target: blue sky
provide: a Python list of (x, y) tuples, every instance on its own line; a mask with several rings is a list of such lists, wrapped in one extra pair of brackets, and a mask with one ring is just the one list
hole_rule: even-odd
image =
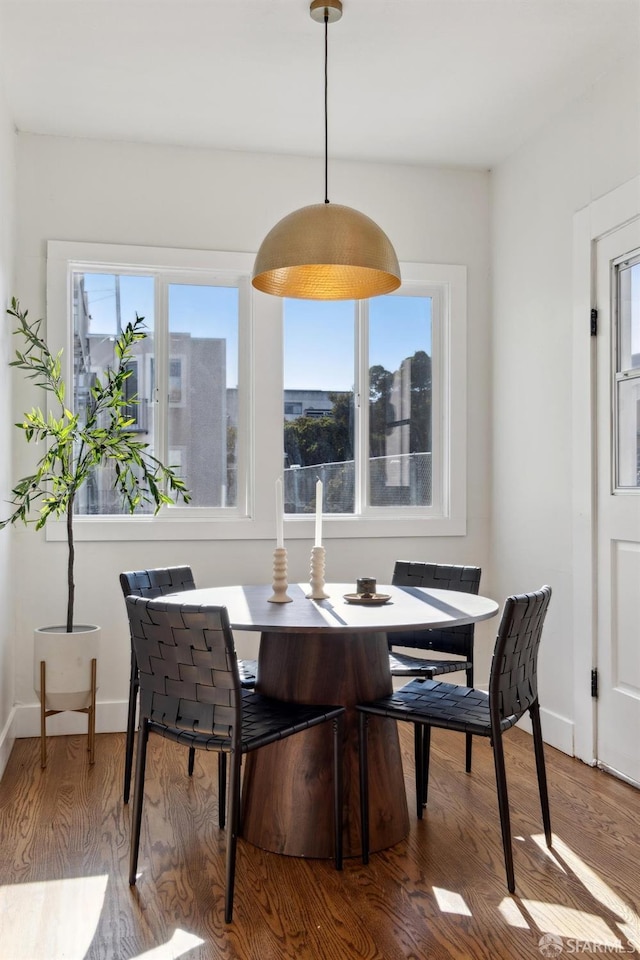
[[(113, 274), (100, 274), (84, 273), (85, 291), (88, 296), (91, 319), (90, 332), (110, 336), (117, 335), (116, 298), (115, 278)], [(154, 281), (152, 277), (120, 275), (120, 311), (122, 325), (134, 320), (136, 314), (145, 317), (147, 327), (152, 331), (154, 315), (153, 305), (154, 291)]]
[[(288, 300), (285, 304), (285, 362), (284, 385), (287, 389), (351, 390), (354, 383), (354, 335), (355, 309), (353, 301), (314, 301)], [(380, 364), (392, 371), (398, 368), (401, 361), (421, 348), (431, 354), (431, 302), (429, 298), (401, 296), (387, 296), (371, 299), (369, 307), (369, 341), (370, 365)]]

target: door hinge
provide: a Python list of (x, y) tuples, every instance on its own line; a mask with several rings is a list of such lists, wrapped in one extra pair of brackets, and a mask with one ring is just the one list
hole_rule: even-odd
[(591, 697), (597, 699), (599, 694), (598, 691), (598, 672), (597, 668), (593, 668), (591, 672)]
[(597, 336), (597, 327), (598, 313), (597, 309), (593, 308), (590, 312), (590, 336)]

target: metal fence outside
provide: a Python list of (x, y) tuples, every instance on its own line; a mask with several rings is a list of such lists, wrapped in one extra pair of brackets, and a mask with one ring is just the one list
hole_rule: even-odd
[[(371, 506), (430, 506), (432, 502), (432, 456), (430, 452), (373, 458), (369, 459), (369, 502)], [(317, 479), (323, 482), (323, 512), (328, 513), (353, 513), (355, 505), (355, 460), (345, 462), (318, 464), (306, 467), (294, 466), (284, 470), (284, 488), (285, 512), (292, 514), (312, 513), (315, 508), (315, 487)]]
[[(369, 505), (376, 507), (411, 506), (430, 506), (432, 502), (432, 453), (423, 453), (369, 458)], [(289, 514), (313, 513), (315, 509), (315, 485), (319, 478), (323, 483), (323, 513), (353, 513), (355, 506), (355, 460), (320, 464), (306, 467), (294, 466), (284, 470), (284, 490), (285, 512)], [(113, 463), (108, 466), (94, 473), (87, 484), (79, 493), (76, 505), (76, 512), (83, 515), (100, 514), (104, 515), (125, 513), (121, 498), (112, 486), (115, 478)], [(153, 505), (139, 507), (138, 513), (153, 513)]]

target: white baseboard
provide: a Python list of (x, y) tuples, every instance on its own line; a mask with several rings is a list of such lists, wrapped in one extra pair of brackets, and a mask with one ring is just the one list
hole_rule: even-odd
[[(574, 725), (573, 721), (545, 709), (541, 707), (540, 712), (543, 738), (544, 742), (570, 756), (574, 756)], [(531, 734), (531, 724), (527, 713), (517, 725)]]
[[(96, 733), (122, 732), (126, 730), (128, 705), (127, 701), (114, 701), (112, 702), (98, 702), (96, 710)], [(14, 738), (40, 737), (40, 703), (15, 706)], [(64, 712), (47, 718), (47, 736), (82, 734), (87, 733), (87, 715), (78, 713)]]
[(11, 710), (6, 723), (0, 735), (0, 779), (2, 778), (5, 769), (15, 741), (15, 726), (16, 710), (15, 705)]

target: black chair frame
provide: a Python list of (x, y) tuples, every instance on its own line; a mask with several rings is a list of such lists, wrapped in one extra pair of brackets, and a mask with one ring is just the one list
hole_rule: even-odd
[(543, 625), (551, 595), (551, 587), (543, 586), (539, 591), (508, 597), (505, 603), (494, 651), (488, 692), (432, 680), (416, 679), (390, 696), (357, 707), (359, 712), (362, 849), (363, 863), (369, 860), (369, 821), (367, 731), (369, 716), (382, 716), (413, 723), (416, 770), (416, 807), (418, 819), (422, 818), (429, 771), (430, 732), (432, 727), (451, 730), (489, 738), (492, 746), (508, 889), (513, 893), (515, 885), (509, 806), (502, 734), (528, 712), (531, 718), (538, 785), (545, 836), (548, 847), (552, 845), (551, 825), (537, 685), (537, 658)]
[[(474, 687), (474, 623), (442, 629), (420, 630), (388, 634), (390, 671), (393, 677), (421, 677), (432, 679), (437, 676), (460, 671), (465, 671), (467, 687)], [(478, 595), (482, 569), (475, 566), (455, 565), (405, 561), (395, 561), (392, 585), (407, 587), (422, 587), (452, 590)], [(453, 655), (459, 659), (440, 659), (412, 656), (395, 652), (394, 646)], [(470, 773), (472, 765), (472, 734), (467, 734), (465, 748), (465, 770)]]
[[(226, 607), (181, 603), (163, 599), (149, 600), (129, 595), (126, 601), (133, 643), (137, 659), (140, 691), (140, 713), (131, 835), (129, 884), (135, 885), (139, 851), (148, 737), (153, 733), (188, 747), (218, 753), (229, 761), (228, 796), (229, 822), (226, 857), (225, 922), (232, 921), (237, 839), (240, 827), (240, 791), (242, 758), (245, 754), (323, 723), (333, 724), (333, 762), (335, 849), (335, 867), (340, 870), (343, 862), (342, 820), (343, 788), (342, 754), (344, 706), (308, 705), (279, 701), (242, 688), (233, 638)], [(226, 784), (220, 783), (219, 803), (224, 796)]]
[[(120, 573), (119, 580), (124, 597), (133, 595), (149, 599), (157, 598), (168, 594), (196, 589), (196, 585), (191, 568), (186, 565), (172, 567), (147, 569)], [(137, 704), (139, 688), (138, 671), (133, 641), (131, 645), (130, 676), (125, 750), (125, 762), (123, 792), (123, 800), (125, 804), (129, 802), (132, 773)], [(248, 688), (255, 687), (257, 667), (257, 661), (247, 660), (239, 662), (242, 685)], [(188, 776), (193, 774), (195, 755), (195, 750), (190, 750), (188, 761)], [(224, 780), (226, 776), (223, 759), (220, 763), (219, 776)], [(225, 820), (224, 805), (220, 811), (220, 826), (224, 826)]]

